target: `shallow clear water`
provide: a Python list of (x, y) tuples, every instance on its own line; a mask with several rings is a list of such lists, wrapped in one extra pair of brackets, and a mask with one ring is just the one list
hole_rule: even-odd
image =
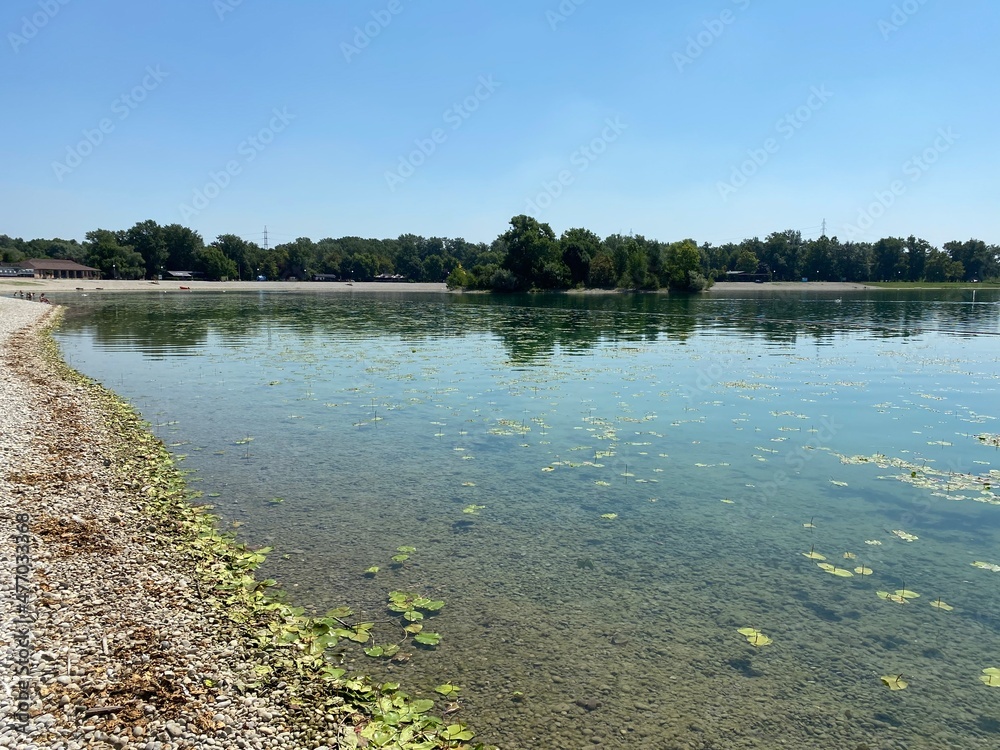
[[(297, 602), (318, 612), (347, 602), (367, 619), (387, 621), (386, 593), (408, 589), (447, 601), (428, 627), (443, 636), (437, 650), (412, 649), (410, 662), (390, 666), (350, 651), (349, 664), (426, 692), (446, 680), (462, 686), (460, 719), (505, 748), (663, 747), (992, 748), (1000, 741), (1000, 690), (980, 682), (981, 669), (1000, 666), (1000, 573), (971, 563), (1000, 564), (997, 451), (976, 437), (1000, 432), (1000, 298), (993, 294), (884, 292), (838, 296), (750, 293), (697, 297), (198, 294), (66, 297), (72, 309), (57, 336), (68, 363), (131, 400), (175, 452), (220, 513), (250, 543), (275, 545), (266, 573), (279, 579)], [(832, 576), (804, 555), (812, 550), (843, 571), (868, 566), (872, 575)], [(774, 642), (755, 648), (737, 629), (757, 628)], [(876, 595), (904, 588), (921, 594), (904, 605)], [(417, 548), (400, 569), (389, 566), (398, 546)], [(910, 687), (890, 692), (879, 677), (901, 674)], [(384, 625), (380, 641), (398, 641), (400, 629)], [(849, 459), (878, 454), (880, 464)]]

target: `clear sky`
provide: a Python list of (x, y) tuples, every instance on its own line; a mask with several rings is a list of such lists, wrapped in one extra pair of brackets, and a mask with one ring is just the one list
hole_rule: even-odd
[(260, 242), (266, 224), (271, 245), (299, 237), (394, 237), (404, 232), (491, 242), (517, 213), (530, 213), (560, 232), (580, 225), (603, 235), (632, 232), (668, 242), (688, 237), (717, 244), (791, 228), (815, 238), (826, 219), (828, 235), (854, 240), (915, 233), (935, 244), (972, 237), (1000, 244), (998, 121), (1000, 3), (991, 0), (537, 0), (367, 0), (356, 2), (245, 0), (5, 0), (0, 11), (0, 81), (5, 111), (0, 123), (0, 232), (13, 236), (78, 238), (94, 228), (122, 229), (144, 219), (188, 225), (209, 240), (229, 232)]

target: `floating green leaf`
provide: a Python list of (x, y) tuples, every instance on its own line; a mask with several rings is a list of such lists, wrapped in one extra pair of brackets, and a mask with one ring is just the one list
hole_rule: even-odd
[(979, 678), (984, 684), (990, 687), (1000, 687), (1000, 668), (991, 667), (982, 670), (983, 674)]
[(413, 640), (417, 643), (428, 646), (437, 646), (441, 640), (440, 634), (426, 631), (422, 631), (419, 633), (415, 634)]
[(908, 687), (908, 683), (903, 678), (902, 673), (897, 675), (884, 675), (880, 678), (883, 684), (887, 686), (892, 691), (897, 691), (906, 689)]

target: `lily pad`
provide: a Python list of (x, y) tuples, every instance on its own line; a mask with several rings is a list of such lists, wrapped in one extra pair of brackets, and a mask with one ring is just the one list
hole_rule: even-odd
[(877, 591), (876, 593), (881, 599), (901, 604), (907, 604), (909, 600), (897, 594), (884, 591)]
[(978, 568), (992, 571), (993, 572), (1000, 572), (1000, 565), (998, 565), (981, 561), (976, 561), (970, 564)]
[(1000, 668), (991, 667), (982, 670), (983, 674), (979, 678), (984, 684), (990, 687), (1000, 687)]
[(919, 598), (921, 594), (905, 589), (901, 589), (893, 592), (898, 596), (902, 597), (906, 599), (912, 599)]
[(809, 559), (816, 560), (826, 560), (825, 556), (819, 553), (817, 553), (811, 550), (810, 552), (801, 554)]
[(951, 611), (955, 608), (941, 600), (939, 597), (938, 599), (930, 603), (932, 607), (945, 611)]
[(753, 628), (742, 628), (736, 631), (745, 636), (748, 642), (755, 647), (761, 647), (769, 645), (774, 641), (765, 635), (758, 630)]
[(616, 513), (606, 513), (601, 515), (602, 520), (603, 519), (610, 520), (614, 520), (618, 518), (618, 514)]
[(873, 574), (873, 570), (871, 568), (864, 566), (859, 566), (854, 569), (854, 572), (860, 575), (864, 576), (868, 576)]
[(903, 675), (899, 674), (900, 675), (884, 675), (880, 678), (883, 684), (887, 686), (892, 691), (896, 691), (905, 689), (908, 687), (908, 683), (903, 679)]

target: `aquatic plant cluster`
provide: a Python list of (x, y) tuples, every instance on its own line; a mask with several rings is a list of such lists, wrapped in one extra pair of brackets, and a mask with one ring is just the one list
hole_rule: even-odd
[[(173, 540), (179, 555), (191, 559), (204, 604), (235, 623), (245, 638), (256, 643), (257, 663), (251, 667), (258, 681), (242, 686), (246, 690), (264, 690), (282, 683), (290, 705), (302, 719), (299, 729), (323, 742), (336, 735), (337, 747), (391, 747), (403, 750), (489, 750), (482, 744), (471, 745), (473, 733), (464, 723), (449, 723), (434, 715), (435, 700), (411, 696), (396, 682), (377, 682), (335, 666), (332, 654), (349, 643), (364, 645), (373, 641), (376, 622), (348, 622), (355, 614), (349, 607), (339, 607), (319, 617), (306, 616), (304, 608), (287, 603), (284, 593), (274, 589), (275, 579), (260, 579), (254, 574), (272, 550), (268, 547), (252, 548), (219, 530), (219, 517), (209, 512), (210, 507), (194, 504), (200, 493), (189, 490), (174, 458), (130, 405), (70, 369), (63, 370), (63, 377), (90, 390), (103, 406), (107, 426), (121, 438), (114, 466), (140, 491), (146, 514)], [(441, 636), (425, 631), (415, 621), (440, 610), (445, 602), (393, 591), (388, 609), (403, 612), (405, 637), (425, 646), (436, 646)], [(398, 645), (364, 649), (371, 656), (398, 656)], [(460, 688), (444, 684), (437, 691), (452, 697)]]

